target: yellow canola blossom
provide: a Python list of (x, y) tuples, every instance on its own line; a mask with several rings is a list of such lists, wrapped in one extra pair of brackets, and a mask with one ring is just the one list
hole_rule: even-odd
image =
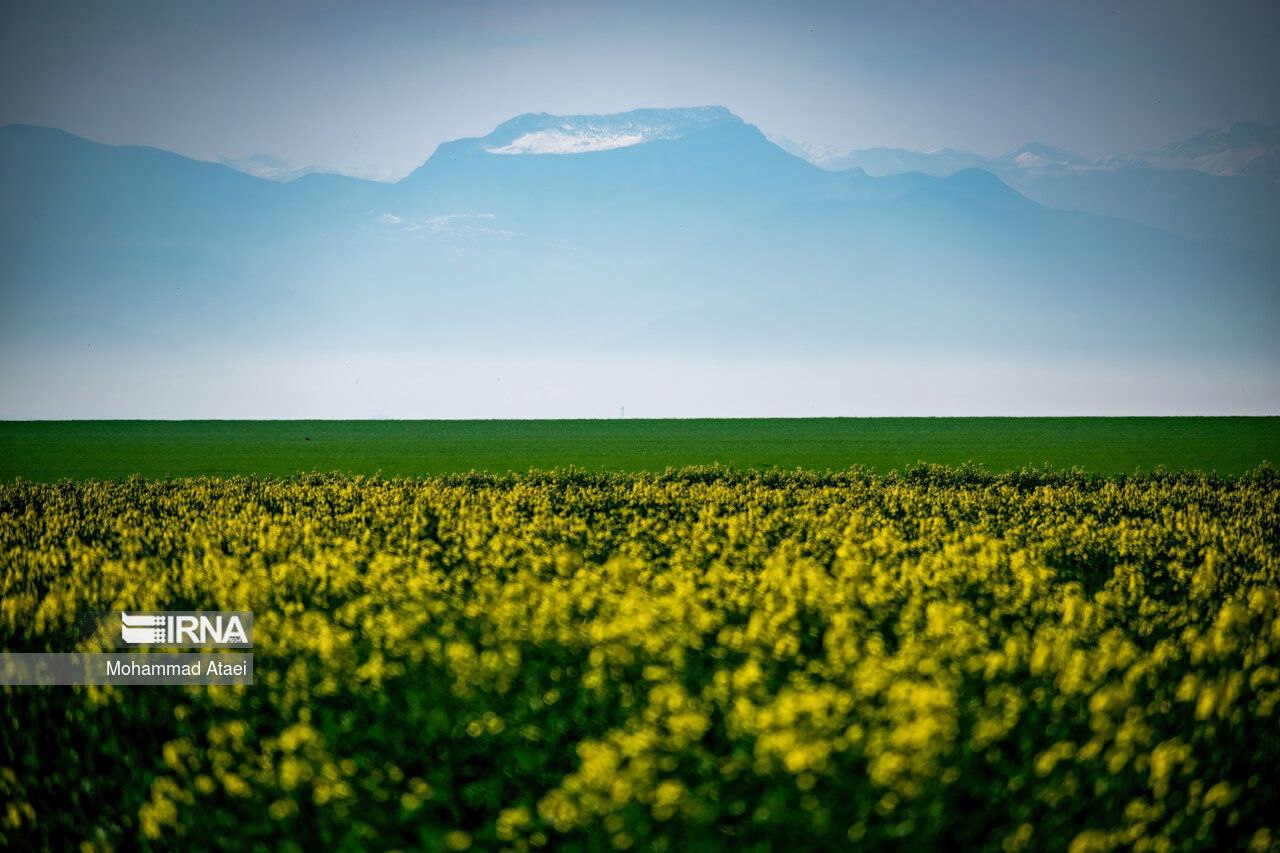
[(0, 846), (35, 849), (234, 846), (239, 848), (488, 850), (945, 848), (1105, 850), (1276, 849), (1280, 816), (1280, 479), (1267, 467), (1241, 478), (1162, 474), (1109, 478), (1037, 470), (1001, 475), (921, 467), (891, 476), (690, 470), (650, 476), (561, 472), (391, 481), (333, 476), (0, 485), (0, 633), (7, 651), (76, 651), (79, 615), (120, 610), (253, 610), (255, 684), (220, 688), (0, 688)]

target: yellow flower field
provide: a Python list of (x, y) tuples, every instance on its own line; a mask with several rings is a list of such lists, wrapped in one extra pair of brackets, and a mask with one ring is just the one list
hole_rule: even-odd
[(1109, 850), (1274, 849), (1280, 842), (1280, 478), (1267, 467), (1238, 479), (1166, 474), (1115, 478), (1033, 471), (1004, 475), (921, 467), (896, 475), (727, 472), (695, 469), (660, 475), (561, 473), (384, 481), (352, 478), (143, 480), (0, 486), (0, 637), (6, 650), (75, 651), (77, 613), (118, 610), (254, 610), (255, 683), (250, 687), (0, 688), (0, 846), (101, 849), (200, 847), (331, 849), (651, 849), (944, 848)]

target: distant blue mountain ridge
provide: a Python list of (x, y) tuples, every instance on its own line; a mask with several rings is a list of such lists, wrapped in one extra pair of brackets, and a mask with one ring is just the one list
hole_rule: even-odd
[[(1180, 169), (1083, 165), (1037, 145), (980, 168), (965, 166), (940, 177), (912, 171), (875, 178), (862, 168), (824, 169), (784, 150), (722, 106), (592, 116), (519, 115), (485, 136), (444, 143), (414, 172), (393, 185), (322, 173), (277, 182), (151, 148), (103, 146), (48, 127), (0, 127), (0, 328), (17, 354), (92, 340), (111, 345), (223, 348), (324, 346), (438, 347), (460, 352), (832, 352), (979, 351), (1014, 359), (1030, 353), (1157, 359), (1201, 354), (1272, 361), (1277, 354), (1277, 256), (1260, 232), (1277, 224), (1267, 193), (1205, 191), (1223, 208), (1248, 201), (1258, 232), (1212, 233), (1235, 227), (1228, 212), (1211, 222), (1152, 228), (1146, 206), (1197, 181), (1260, 181)], [(1085, 212), (1090, 205), (1124, 217)]]
[(1093, 159), (1041, 142), (1030, 142), (994, 159), (948, 147), (926, 152), (892, 148), (847, 150), (774, 138), (782, 147), (825, 169), (836, 171), (859, 168), (876, 177), (916, 170), (941, 178), (966, 168), (980, 167), (991, 171), (1025, 195), (1048, 206), (1127, 219), (1191, 237), (1206, 237), (1273, 252), (1280, 221), (1280, 127), (1243, 122), (1200, 134), (1156, 150)]

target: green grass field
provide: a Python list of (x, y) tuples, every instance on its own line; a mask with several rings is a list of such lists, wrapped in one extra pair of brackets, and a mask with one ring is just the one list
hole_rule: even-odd
[(1080, 467), (1096, 473), (1123, 473), (1162, 467), (1236, 474), (1268, 461), (1280, 465), (1280, 418), (940, 418), (496, 421), (97, 421), (0, 423), (0, 480), (112, 479), (137, 474), (150, 477), (251, 474), (277, 476), (316, 471), (391, 476), (419, 476), (475, 470), (501, 472), (574, 466), (600, 470), (639, 471), (714, 463), (737, 468), (838, 469), (863, 466), (882, 472), (923, 461), (951, 465), (973, 461), (995, 472), (1029, 466)]

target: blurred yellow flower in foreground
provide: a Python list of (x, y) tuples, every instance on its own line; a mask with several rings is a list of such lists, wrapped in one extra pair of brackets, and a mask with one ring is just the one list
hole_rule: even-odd
[(7, 650), (74, 650), (76, 614), (117, 610), (254, 610), (256, 684), (244, 688), (0, 689), (0, 844), (22, 847), (165, 845), (433, 849), (636, 849), (950, 846), (998, 849), (1273, 849), (1280, 828), (1280, 480), (1267, 468), (1238, 479), (1162, 474), (1115, 479), (1032, 471), (1000, 476), (922, 467), (891, 476), (690, 470), (659, 475), (560, 473), (393, 481), (324, 477), (0, 486), (0, 629)]

